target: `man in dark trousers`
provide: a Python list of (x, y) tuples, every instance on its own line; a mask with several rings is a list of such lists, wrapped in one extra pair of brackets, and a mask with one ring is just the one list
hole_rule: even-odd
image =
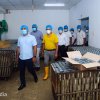
[(35, 37), (31, 35), (28, 34), (28, 26), (24, 25), (22, 25), (20, 29), (21, 30), (21, 34), (22, 34), (18, 39), (17, 52), (18, 66), (19, 66), (20, 74), (20, 81), (21, 83), (19, 88), (18, 89), (18, 90), (22, 90), (26, 85), (25, 76), (25, 67), (27, 66), (29, 72), (33, 75), (35, 82), (39, 81), (38, 80), (36, 73), (33, 67), (33, 62), (37, 61), (36, 60), (37, 47), (37, 43)]

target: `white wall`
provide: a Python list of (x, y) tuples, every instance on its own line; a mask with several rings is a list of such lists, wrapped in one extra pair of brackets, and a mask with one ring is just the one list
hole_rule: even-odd
[(3, 14), (0, 14), (0, 21), (3, 20), (4, 16)]
[(86, 17), (90, 16), (89, 17), (89, 25), (90, 31), (89, 35), (90, 33), (89, 38), (89, 45), (99, 48), (100, 48), (100, 11), (99, 13), (100, 5), (100, 0), (82, 0), (81, 2), (69, 10), (69, 18), (70, 22), (69, 22), (71, 27), (76, 27), (78, 23), (79, 25), (80, 23), (80, 21), (78, 19)]
[(23, 24), (25, 24), (29, 26), (29, 31), (31, 31), (31, 26), (34, 22), (35, 23), (39, 26), (39, 28), (43, 33), (45, 33), (45, 26), (48, 24), (50, 24), (54, 26), (54, 32), (58, 32), (57, 31), (59, 24), (60, 26), (64, 26), (65, 24), (69, 24), (69, 11), (65, 10), (36, 10), (32, 12), (31, 10), (17, 10), (15, 11), (11, 11), (11, 13), (6, 15), (6, 19), (8, 24), (9, 30), (7, 36), (8, 39), (17, 39), (20, 35), (20, 26)]

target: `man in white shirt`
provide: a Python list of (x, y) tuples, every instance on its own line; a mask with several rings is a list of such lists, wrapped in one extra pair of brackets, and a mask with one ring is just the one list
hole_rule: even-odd
[(35, 37), (31, 35), (28, 34), (28, 26), (24, 25), (22, 25), (20, 29), (21, 29), (21, 33), (22, 35), (18, 38), (17, 53), (18, 64), (20, 72), (20, 80), (21, 84), (19, 88), (18, 89), (18, 90), (22, 90), (26, 85), (25, 76), (25, 68), (27, 65), (28, 70), (32, 75), (34, 78), (35, 82), (39, 81), (38, 80), (36, 73), (33, 67), (33, 62), (37, 61), (36, 60), (37, 47), (37, 43)]
[(75, 45), (76, 43), (76, 33), (74, 32), (74, 28), (71, 28), (70, 30), (72, 37), (72, 45)]
[(78, 30), (77, 35), (77, 45), (85, 45), (86, 41), (86, 35), (84, 31), (82, 30), (81, 29), (81, 25), (78, 25), (77, 28), (77, 32)]
[(66, 36), (66, 53), (68, 50), (68, 46), (72, 44), (72, 36), (70, 31), (68, 31), (68, 26), (66, 24), (64, 27), (64, 32)]
[(59, 27), (58, 30), (59, 34), (58, 35), (58, 55), (60, 60), (61, 58), (62, 57), (66, 57), (67, 56), (65, 47), (66, 43), (66, 36), (63, 32), (63, 27)]

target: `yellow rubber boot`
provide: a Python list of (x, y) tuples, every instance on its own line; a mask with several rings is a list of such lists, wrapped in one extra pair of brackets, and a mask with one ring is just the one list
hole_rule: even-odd
[(45, 73), (45, 76), (44, 74), (43, 80), (47, 80), (48, 78), (49, 71), (49, 67), (45, 67), (45, 71), (44, 69)]

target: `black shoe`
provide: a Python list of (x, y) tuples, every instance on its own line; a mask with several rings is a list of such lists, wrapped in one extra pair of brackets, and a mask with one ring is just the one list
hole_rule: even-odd
[(21, 90), (27, 86), (23, 84), (22, 83), (18, 89), (19, 90)]
[(37, 84), (38, 81), (38, 78), (34, 78), (34, 80)]

